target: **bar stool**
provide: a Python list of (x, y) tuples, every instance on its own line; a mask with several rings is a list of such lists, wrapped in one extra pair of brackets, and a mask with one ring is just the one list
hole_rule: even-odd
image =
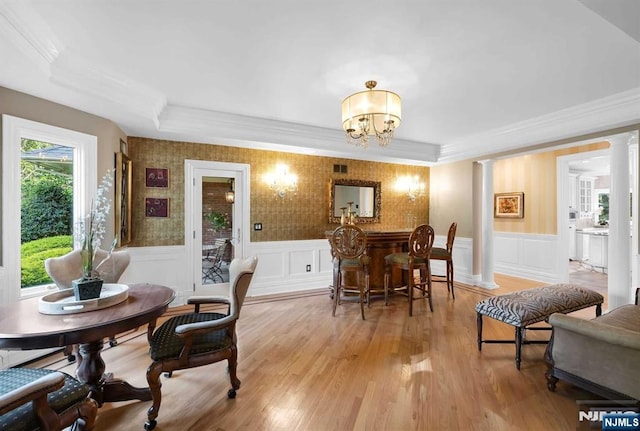
[[(416, 227), (409, 237), (409, 251), (405, 253), (398, 253), (390, 254), (385, 257), (385, 274), (384, 279), (385, 303), (387, 305), (389, 290), (408, 296), (409, 308), (409, 316), (412, 316), (413, 306), (413, 299), (428, 299), (430, 310), (433, 312), (431, 288), (432, 283), (431, 280), (430, 261), (429, 259), (435, 236), (433, 228), (427, 224), (423, 224)], [(389, 286), (391, 272), (392, 268), (399, 268), (407, 272), (407, 284), (399, 287)], [(414, 289), (421, 291), (422, 295), (416, 298), (414, 296)], [(417, 282), (414, 273), (415, 269), (419, 270), (419, 278)]]
[[(329, 240), (333, 259), (334, 286), (333, 297), (333, 306), (332, 315), (335, 316), (337, 306), (340, 302), (341, 294), (345, 292), (358, 293), (362, 319), (365, 320), (364, 309), (364, 305), (365, 299), (369, 304), (369, 258), (367, 255), (367, 244), (366, 235), (361, 229), (354, 225), (347, 224), (337, 227)], [(353, 277), (347, 277), (347, 273), (354, 273)], [(355, 278), (355, 284), (351, 283)]]
[[(447, 290), (451, 292), (453, 299), (455, 299), (453, 280), (454, 271), (452, 257), (453, 245), (457, 227), (457, 223), (453, 222), (449, 229), (447, 239), (446, 248), (437, 247), (433, 247), (431, 252), (430, 259), (433, 260), (442, 260), (446, 261), (446, 277)], [(438, 279), (433, 279), (434, 282), (441, 282), (444, 280)]]

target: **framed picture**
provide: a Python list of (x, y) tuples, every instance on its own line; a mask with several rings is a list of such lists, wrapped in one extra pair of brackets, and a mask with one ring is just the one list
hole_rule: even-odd
[(121, 139), (120, 142), (120, 152), (124, 154), (124, 155), (128, 155), (128, 146), (127, 142)]
[(169, 198), (153, 198), (147, 197), (145, 200), (145, 216), (148, 217), (161, 218), (165, 218), (169, 217)]
[(131, 161), (123, 152), (116, 153), (115, 162), (116, 177), (115, 184), (115, 213), (117, 226), (116, 233), (118, 237), (118, 245), (121, 246), (127, 245), (131, 240), (131, 197), (132, 175), (132, 165)]
[(510, 193), (498, 193), (494, 194), (494, 218), (524, 218), (524, 192), (512, 192)]
[(168, 188), (169, 184), (169, 174), (167, 168), (146, 168), (145, 173), (145, 183), (146, 187), (153, 188)]

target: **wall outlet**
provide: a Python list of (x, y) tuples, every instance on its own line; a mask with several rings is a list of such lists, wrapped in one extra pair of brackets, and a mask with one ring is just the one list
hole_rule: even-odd
[(262, 229), (262, 223), (254, 223), (254, 231), (261, 231)]
[(311, 272), (311, 265), (306, 265), (306, 272)]

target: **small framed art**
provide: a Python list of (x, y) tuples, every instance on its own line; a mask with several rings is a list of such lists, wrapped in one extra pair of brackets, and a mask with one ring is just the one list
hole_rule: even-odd
[(169, 217), (169, 198), (151, 198), (147, 197), (145, 200), (145, 217), (161, 218), (165, 218)]
[(511, 192), (509, 193), (496, 193), (494, 196), (494, 218), (524, 218), (524, 192)]
[(169, 188), (169, 170), (166, 168), (145, 168), (145, 183), (146, 187), (151, 188)]

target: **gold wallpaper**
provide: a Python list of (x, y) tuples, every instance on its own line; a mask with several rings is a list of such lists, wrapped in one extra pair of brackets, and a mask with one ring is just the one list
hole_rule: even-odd
[(610, 148), (607, 141), (521, 156), (496, 161), (494, 165), (494, 193), (511, 192), (524, 192), (524, 218), (502, 219), (498, 218), (494, 219), (494, 231), (507, 232), (547, 234), (557, 235), (557, 158), (561, 156)]
[[(132, 246), (160, 246), (184, 244), (184, 159), (250, 164), (250, 229), (256, 223), (262, 223), (262, 231), (251, 231), (251, 242), (319, 239), (325, 237), (324, 232), (338, 226), (329, 222), (329, 183), (331, 178), (381, 181), (381, 214), (380, 223), (360, 225), (366, 229), (375, 230), (390, 230), (411, 227), (414, 217), (416, 223), (429, 223), (429, 168), (404, 165), (315, 156), (205, 144), (159, 140), (147, 138), (128, 137), (129, 155), (132, 161)], [(274, 169), (278, 163), (288, 164), (290, 171), (298, 176), (298, 192), (291, 200), (276, 198), (263, 181), (263, 176)], [(425, 195), (411, 203), (406, 195), (394, 190), (396, 178), (406, 175), (418, 175), (426, 187)], [(169, 168), (169, 187), (165, 189), (145, 187), (145, 168)], [(169, 218), (145, 218), (145, 198), (169, 198)], [(333, 173), (333, 164), (347, 165), (348, 174)], [(354, 147), (353, 151), (364, 151)]]

